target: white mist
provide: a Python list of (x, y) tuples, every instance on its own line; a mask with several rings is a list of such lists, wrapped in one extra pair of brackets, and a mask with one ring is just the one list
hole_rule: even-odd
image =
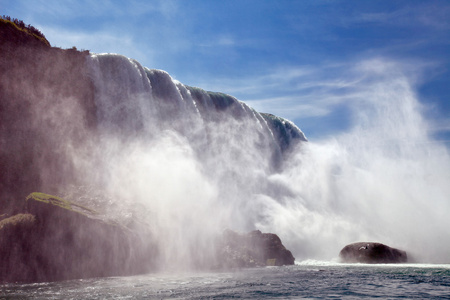
[(293, 196), (277, 199), (262, 199), (261, 203), (268, 217), (257, 225), (262, 228), (280, 233), (286, 244), (292, 247), (297, 259), (331, 259), (336, 257), (342, 247), (355, 241), (372, 241), (381, 242), (407, 251), (411, 259), (420, 262), (450, 262), (449, 252), (450, 242), (448, 231), (450, 220), (447, 215), (450, 210), (450, 156), (446, 147), (430, 138), (427, 123), (422, 116), (422, 110), (408, 78), (401, 70), (399, 65), (381, 60), (365, 61), (354, 69), (362, 77), (347, 96), (354, 118), (353, 127), (347, 132), (317, 143), (310, 142), (295, 153), (282, 174), (273, 175), (270, 179), (281, 183), (293, 190)]
[(215, 238), (226, 228), (242, 231), (257, 229), (278, 234), (287, 248), (291, 250), (298, 261), (308, 259), (334, 259), (344, 245), (357, 241), (376, 241), (403, 249), (420, 262), (450, 262), (447, 249), (450, 245), (447, 232), (450, 222), (445, 214), (450, 211), (449, 195), (450, 157), (446, 148), (428, 137), (427, 124), (421, 114), (421, 108), (408, 79), (396, 66), (382, 61), (363, 62), (354, 71), (362, 76), (348, 97), (354, 114), (354, 123), (349, 131), (320, 142), (300, 142), (279, 165), (280, 151), (276, 138), (263, 117), (240, 102), (221, 110), (213, 106), (206, 92), (190, 90), (164, 72), (142, 68), (137, 62), (115, 55), (98, 55), (91, 59), (92, 77), (96, 85), (100, 134), (89, 149), (93, 153), (78, 155), (76, 161), (86, 184), (102, 187), (110, 196), (116, 208), (116, 214), (133, 218), (133, 214), (152, 226), (152, 239), (158, 240), (160, 268), (189, 269), (214, 265)]

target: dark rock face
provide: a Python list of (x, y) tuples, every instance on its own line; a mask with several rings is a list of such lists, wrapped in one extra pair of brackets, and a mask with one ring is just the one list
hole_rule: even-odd
[(291, 252), (284, 247), (280, 239), (276, 234), (268, 233), (262, 233), (258, 230), (245, 234), (240, 234), (230, 230), (226, 230), (223, 235), (223, 240), (220, 252), (219, 258), (221, 262), (220, 265), (225, 268), (271, 266), (293, 265), (295, 260)]
[[(151, 238), (150, 229), (135, 221), (126, 227), (120, 224), (105, 220), (96, 211), (58, 197), (40, 193), (32, 193), (27, 198), (19, 212), (11, 216), (0, 215), (0, 283), (9, 282), (39, 282), (98, 277), (135, 275), (153, 271), (157, 268), (159, 254), (156, 241)], [(285, 248), (277, 235), (270, 233), (262, 233), (258, 230), (243, 235), (227, 229), (218, 241), (217, 262), (215, 267), (221, 269), (272, 266), (293, 265), (295, 259), (290, 251)]]
[(0, 28), (1, 26), (0, 35), (0, 40), (4, 41), (8, 41), (17, 45), (23, 44), (25, 43), (33, 46), (40, 47), (51, 47), (49, 42), (42, 33), (32, 26), (27, 26), (20, 20), (15, 20), (8, 17), (6, 18), (0, 18)]
[(358, 242), (345, 246), (340, 252), (339, 256), (342, 262), (353, 263), (403, 263), (407, 262), (407, 256), (406, 252), (380, 243), (366, 242)]
[[(94, 99), (94, 86), (87, 73), (86, 62), (89, 53), (50, 47), (47, 40), (43, 41), (20, 29), (12, 23), (2, 20), (0, 24), (0, 138), (2, 142), (0, 149), (0, 213), (13, 213), (17, 203), (34, 191), (45, 191), (56, 195), (64, 184), (76, 184), (75, 172), (70, 157), (70, 149), (77, 151), (87, 148), (86, 139), (89, 135), (89, 129), (95, 127), (96, 113)], [(63, 138), (70, 143), (62, 143)], [(69, 122), (71, 126), (63, 126)]]
[(149, 241), (145, 243), (136, 233), (118, 224), (110, 223), (96, 218), (96, 212), (56, 197), (40, 193), (33, 193), (27, 199), (25, 207), (26, 213), (17, 214), (0, 221), (0, 282), (36, 282), (107, 276), (131, 275), (148, 272), (151, 267), (152, 258), (156, 254)]

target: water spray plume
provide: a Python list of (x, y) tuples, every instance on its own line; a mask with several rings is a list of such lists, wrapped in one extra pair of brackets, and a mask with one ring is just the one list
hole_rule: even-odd
[[(363, 62), (354, 68), (355, 85), (347, 88), (353, 115), (353, 127), (346, 132), (319, 142), (297, 142), (306, 140), (298, 128), (288, 138), (276, 130), (274, 117), (257, 113), (232, 97), (185, 86), (173, 80), (163, 71), (144, 69), (136, 62), (117, 55), (95, 55), (90, 62), (97, 86), (98, 115), (105, 135), (98, 148), (104, 155), (99, 172), (105, 176), (106, 187), (110, 193), (126, 200), (126, 206), (131, 207), (138, 203), (147, 210), (150, 223), (165, 255), (164, 264), (190, 267), (194, 264), (207, 264), (195, 258), (198, 249), (208, 249), (214, 235), (228, 227), (241, 231), (256, 229), (278, 233), (299, 260), (311, 258), (332, 260), (346, 243), (363, 240), (381, 241), (410, 251), (417, 259), (430, 262), (443, 262), (449, 259), (441, 238), (450, 224), (443, 212), (449, 205), (447, 197), (450, 192), (446, 182), (450, 176), (448, 151), (443, 145), (429, 143), (427, 124), (421, 114), (421, 108), (409, 80), (397, 64), (381, 60)], [(280, 146), (283, 138), (289, 145), (289, 152)], [(127, 133), (118, 138), (117, 131)]]
[(363, 79), (349, 91), (348, 97), (354, 118), (352, 128), (346, 132), (316, 143), (307, 143), (290, 158), (289, 166), (274, 178), (292, 188), (294, 196), (284, 197), (283, 204), (272, 200), (269, 207), (275, 207), (279, 213), (269, 214), (270, 221), (260, 223), (261, 227), (280, 233), (288, 245), (293, 245), (298, 258), (311, 258), (331, 259), (336, 253), (336, 248), (355, 241), (382, 241), (408, 251), (412, 258), (421, 262), (448, 262), (449, 241), (445, 238), (450, 221), (445, 213), (450, 206), (448, 197), (450, 189), (447, 183), (450, 176), (450, 159), (447, 148), (442, 144), (432, 142), (426, 120), (421, 115), (422, 110), (408, 78), (397, 64), (387, 61), (378, 60), (362, 62), (353, 71)]
[[(22, 78), (31, 88), (20, 93), (15, 91), (16, 103), (28, 103), (25, 99), (33, 99), (22, 113), (31, 123), (12, 122), (11, 129), (32, 125), (33, 129), (17, 130), (34, 137), (28, 144), (13, 140), (2, 152), (25, 153), (33, 163), (30, 174), (39, 178), (34, 185), (97, 209), (107, 217), (125, 224), (140, 223), (151, 230), (142, 232), (141, 238), (157, 242), (158, 268), (179, 270), (210, 267), (217, 264), (217, 237), (227, 228), (243, 232), (257, 229), (278, 234), (286, 247), (291, 250), (298, 261), (309, 259), (333, 260), (344, 245), (358, 241), (382, 242), (405, 250), (420, 262), (449, 262), (448, 249), (450, 240), (445, 239), (450, 222), (445, 213), (450, 209), (449, 196), (450, 158), (447, 148), (431, 139), (410, 79), (400, 65), (384, 60), (365, 60), (351, 69), (354, 78), (345, 88), (344, 94), (353, 116), (351, 129), (318, 142), (308, 142), (303, 134), (293, 123), (269, 114), (259, 113), (234, 97), (184, 85), (174, 80), (164, 71), (147, 69), (134, 60), (111, 54), (86, 55), (82, 62), (75, 55), (73, 63), (81, 77), (71, 79), (70, 90), (62, 79), (56, 94), (44, 79), (41, 86), (31, 84), (40, 80), (35, 75), (20, 76), (26, 69), (14, 69), (9, 78)], [(44, 62), (59, 70), (65, 65), (62, 60)], [(19, 174), (3, 175), (5, 182), (13, 181)], [(82, 93), (85, 97), (74, 97)]]

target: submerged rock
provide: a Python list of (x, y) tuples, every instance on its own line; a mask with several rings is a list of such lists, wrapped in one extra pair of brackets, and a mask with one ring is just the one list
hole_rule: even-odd
[(276, 234), (268, 233), (262, 233), (258, 230), (253, 231), (246, 234), (241, 234), (230, 230), (226, 230), (223, 235), (223, 239), (219, 257), (221, 261), (220, 265), (225, 268), (244, 267), (272, 266), (293, 265), (295, 260), (291, 252), (284, 247), (280, 239)]
[(20, 213), (0, 221), (0, 282), (39, 282), (83, 278), (139, 274), (148, 271), (154, 250), (149, 243), (144, 243), (136, 233), (118, 224), (104, 221), (96, 217), (96, 212), (88, 208), (77, 205), (61, 198), (41, 193), (33, 193), (27, 197), (25, 208), (26, 213)]
[(353, 263), (369, 263), (373, 264), (378, 263), (403, 263), (407, 262), (407, 256), (406, 252), (380, 243), (368, 242), (360, 242), (346, 245), (340, 252), (339, 256), (342, 262)]

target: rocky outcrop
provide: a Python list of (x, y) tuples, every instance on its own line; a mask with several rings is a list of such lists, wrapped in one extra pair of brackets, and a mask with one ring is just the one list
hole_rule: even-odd
[[(150, 228), (136, 220), (125, 226), (105, 219), (104, 216), (89, 208), (61, 198), (42, 193), (32, 193), (27, 198), (19, 212), (11, 216), (0, 215), (0, 282), (33, 282), (54, 281), (83, 278), (130, 275), (134, 275), (152, 271), (158, 266), (158, 241), (152, 240)], [(216, 267), (220, 269), (272, 266), (293, 265), (295, 259), (290, 251), (285, 248), (277, 234), (263, 233), (258, 230), (242, 234), (227, 229), (219, 240)]]
[(381, 263), (403, 263), (407, 262), (407, 256), (406, 252), (380, 243), (368, 242), (358, 242), (345, 246), (340, 252), (339, 257), (342, 262), (351, 263), (368, 263), (372, 264)]
[(54, 194), (62, 193), (64, 185), (76, 184), (75, 168), (70, 155), (83, 149), (90, 151), (86, 140), (89, 135), (89, 129), (95, 127), (96, 117), (94, 98), (94, 86), (88, 75), (86, 63), (89, 53), (77, 51), (73, 49), (66, 50), (50, 47), (48, 41), (24, 27), (17, 26), (14, 22), (0, 19), (0, 140), (2, 144), (0, 150), (0, 213), (14, 213), (25, 197), (35, 191), (44, 191)]
[(99, 219), (95, 211), (75, 204), (60, 198), (40, 193), (33, 193), (27, 198), (24, 208), (24, 212), (4, 219), (0, 221), (0, 282), (36, 282), (107, 276), (130, 275), (137, 274), (149, 271), (155, 251), (149, 240), (144, 240), (131, 230), (118, 224)]
[(8, 17), (4, 18), (0, 18), (0, 40), (9, 42), (18, 45), (25, 44), (33, 46), (44, 47), (50, 47), (50, 43), (40, 31), (30, 25), (25, 25), (23, 21)]
[(293, 265), (295, 260), (291, 252), (284, 247), (280, 239), (276, 234), (268, 233), (262, 233), (258, 230), (253, 231), (246, 234), (241, 234), (227, 229), (223, 234), (223, 240), (221, 245), (219, 258), (221, 268), (234, 268), (266, 266), (272, 266)]

